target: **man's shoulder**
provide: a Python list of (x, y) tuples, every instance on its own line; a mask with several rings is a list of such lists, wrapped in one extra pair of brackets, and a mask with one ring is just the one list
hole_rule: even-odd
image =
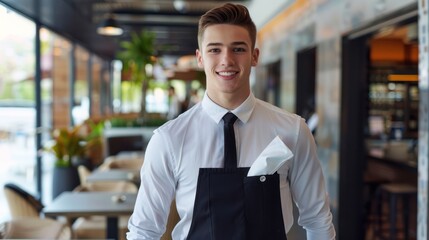
[(170, 134), (173, 133), (177, 133), (184, 129), (191, 124), (195, 123), (196, 122), (192, 120), (197, 118), (197, 115), (201, 114), (201, 108), (199, 108), (199, 104), (196, 105), (183, 113), (182, 113), (175, 118), (166, 122), (155, 131), (160, 132), (162, 132)]
[(294, 113), (288, 111), (272, 104), (267, 102), (260, 99), (257, 99), (256, 103), (261, 111), (265, 111), (277, 116), (281, 118), (298, 120), (302, 118), (298, 115)]

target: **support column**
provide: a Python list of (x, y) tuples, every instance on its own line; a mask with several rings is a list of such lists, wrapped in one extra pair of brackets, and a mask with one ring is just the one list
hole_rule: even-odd
[(429, 188), (428, 183), (428, 177), (429, 169), (428, 165), (429, 153), (429, 79), (429, 51), (428, 40), (429, 36), (428, 31), (429, 22), (428, 9), (428, 0), (418, 0), (419, 16), (419, 20), (418, 24), (419, 28), (419, 92), (420, 95), (419, 100), (419, 134), (418, 141), (419, 139), (418, 168), (418, 194), (417, 239), (420, 240), (428, 240), (428, 192)]

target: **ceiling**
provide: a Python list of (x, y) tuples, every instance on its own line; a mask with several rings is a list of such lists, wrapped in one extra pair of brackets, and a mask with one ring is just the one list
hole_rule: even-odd
[(396, 27), (394, 26), (385, 27), (381, 29), (375, 34), (374, 38), (381, 39), (379, 38), (388, 39), (399, 39), (408, 44), (418, 44), (418, 30), (417, 21), (412, 23), (401, 26)]
[[(41, 27), (46, 27), (74, 41), (100, 56), (109, 59), (115, 58), (119, 46), (119, 42), (130, 38), (132, 32), (138, 32), (143, 30), (155, 33), (155, 43), (158, 55), (180, 56), (194, 54), (197, 47), (198, 18), (208, 10), (229, 1), (171, 0), (0, 0), (6, 6), (39, 23)], [(124, 30), (123, 35), (115, 37), (97, 35), (96, 29), (101, 22), (109, 16), (113, 17)], [(239, 0), (233, 2), (247, 5), (251, 0)]]

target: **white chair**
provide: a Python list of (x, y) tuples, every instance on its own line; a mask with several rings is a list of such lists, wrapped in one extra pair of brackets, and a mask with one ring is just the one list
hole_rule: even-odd
[[(106, 239), (106, 217), (102, 216), (92, 216), (90, 217), (80, 217), (76, 219), (72, 226), (73, 231), (75, 238), (80, 239)], [(99, 182), (89, 183), (83, 180), (84, 183), (77, 187), (74, 191), (96, 191), (127, 192), (131, 192), (136, 193), (138, 190), (137, 186), (131, 182), (126, 181), (106, 182)], [(121, 216), (119, 219), (119, 232), (121, 240), (125, 240), (126, 234), (128, 230), (128, 220), (130, 216)], [(85, 178), (86, 171), (82, 165), (81, 171), (80, 169), (79, 174), (83, 173), (82, 177), (80, 174), (81, 179)]]
[(87, 181), (86, 182), (87, 177), (91, 174), (91, 172), (87, 167), (83, 165), (79, 165), (77, 168), (80, 181), (80, 185), (85, 185)]
[(57, 239), (64, 240), (71, 239), (71, 231), (69, 227), (65, 224), (55, 220), (47, 218), (43, 219), (35, 217), (28, 217), (26, 218), (16, 218), (9, 221), (4, 222), (0, 224), (0, 238), (3, 239)]
[(174, 228), (179, 221), (180, 219), (180, 217), (177, 212), (176, 203), (174, 199), (173, 202), (171, 204), (170, 211), (167, 222), (166, 229), (165, 233), (162, 236), (160, 240), (170, 240), (172, 239), (171, 235)]
[(143, 164), (144, 160), (142, 156), (124, 157), (115, 156), (111, 156), (106, 158), (104, 162), (99, 167), (99, 169), (103, 170), (110, 169), (119, 169), (136, 170), (140, 170)]
[(16, 218), (27, 217), (40, 217), (40, 213), (44, 206), (38, 199), (20, 187), (16, 185), (11, 183), (4, 184), (4, 192), (9, 208), (12, 219)]
[(44, 206), (38, 199), (20, 187), (12, 183), (4, 184), (4, 193), (9, 206), (9, 209), (11, 214), (12, 220), (2, 223), (0, 229), (0, 235), (4, 238), (21, 238), (44, 239), (71, 239), (71, 231), (69, 227), (66, 223), (50, 219), (42, 218), (41, 213)]
[(134, 185), (136, 184), (131, 184), (131, 182), (123, 180), (124, 181), (105, 181), (89, 182), (88, 183), (87, 178), (91, 173), (91, 171), (86, 167), (82, 165), (81, 165), (79, 166), (78, 167), (78, 172), (81, 184), (74, 190), (77, 191), (96, 191), (125, 192), (138, 192), (138, 188)]

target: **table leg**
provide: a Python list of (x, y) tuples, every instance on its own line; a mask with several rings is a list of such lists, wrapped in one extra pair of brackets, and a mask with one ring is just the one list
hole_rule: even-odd
[(119, 232), (118, 217), (107, 217), (107, 222), (106, 235), (107, 239), (118, 240), (119, 240)]

